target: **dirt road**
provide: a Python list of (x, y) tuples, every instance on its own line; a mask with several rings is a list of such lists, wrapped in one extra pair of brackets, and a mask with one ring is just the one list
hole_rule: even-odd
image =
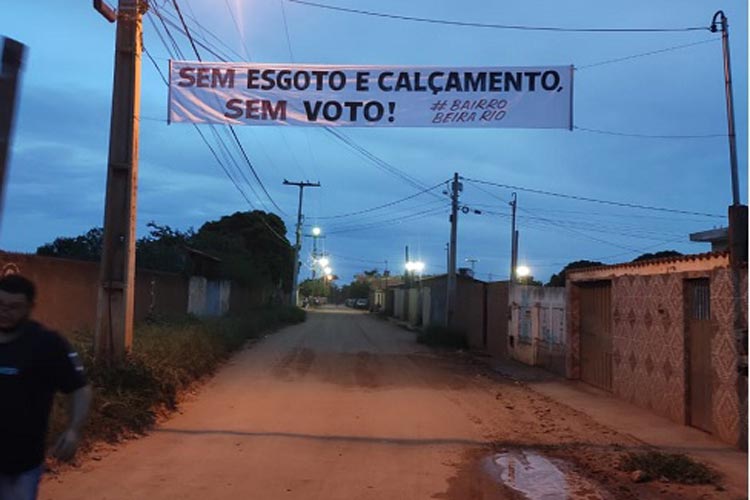
[[(80, 467), (44, 480), (39, 498), (52, 500), (81, 499), (202, 499), (473, 499), (522, 498), (518, 490), (528, 490), (539, 499), (548, 488), (556, 493), (545, 498), (719, 498), (724, 494), (712, 487), (688, 487), (661, 483), (635, 484), (615, 466), (623, 450), (640, 444), (597, 424), (575, 410), (549, 400), (514, 381), (489, 374), (466, 357), (432, 351), (416, 343), (414, 334), (371, 316), (344, 308), (310, 313), (307, 322), (279, 331), (238, 354), (175, 415), (147, 436), (112, 447), (85, 460)], [(543, 473), (540, 477), (524, 476), (532, 466)], [(504, 486), (503, 479), (517, 489)]]

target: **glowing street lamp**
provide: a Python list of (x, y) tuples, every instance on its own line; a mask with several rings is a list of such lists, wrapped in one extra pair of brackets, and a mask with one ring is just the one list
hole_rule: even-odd
[(330, 264), (330, 260), (328, 258), (324, 257), (323, 257), (318, 260), (318, 264), (323, 268), (327, 268), (329, 265)]
[(312, 235), (316, 237), (320, 236), (322, 231), (321, 232), (321, 228), (316, 226), (312, 228)]
[(332, 274), (332, 268), (330, 267), (325, 267), (324, 270), (325, 275), (328, 276)]
[(531, 272), (530, 268), (526, 266), (522, 265), (516, 268), (516, 273), (518, 277), (523, 278), (529, 276), (530, 276)]

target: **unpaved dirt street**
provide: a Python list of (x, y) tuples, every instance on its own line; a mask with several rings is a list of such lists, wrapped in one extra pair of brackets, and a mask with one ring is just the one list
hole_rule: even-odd
[[(624, 450), (640, 446), (633, 438), (621, 436), (570, 408), (547, 399), (515, 381), (494, 375), (461, 354), (431, 351), (415, 342), (415, 334), (367, 314), (339, 308), (309, 313), (308, 322), (281, 330), (239, 353), (174, 416), (145, 437), (120, 444), (83, 461), (81, 466), (44, 480), (39, 498), (53, 500), (192, 499), (347, 499), (489, 499), (522, 498), (519, 492), (501, 484), (509, 475), (516, 487), (533, 486), (538, 499), (544, 487), (555, 488), (556, 494), (544, 498), (733, 498), (710, 486), (690, 487), (661, 483), (633, 484), (626, 474), (617, 470), (617, 463)], [(545, 470), (544, 481), (524, 477), (522, 463)]]

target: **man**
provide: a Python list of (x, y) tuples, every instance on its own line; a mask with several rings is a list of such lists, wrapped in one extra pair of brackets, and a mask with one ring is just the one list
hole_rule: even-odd
[(52, 454), (63, 461), (72, 458), (80, 440), (80, 434), (91, 400), (91, 390), (84, 377), (82, 364), (77, 354), (62, 336), (45, 328), (29, 318), (36, 295), (34, 283), (21, 276), (11, 275), (0, 278), (0, 500), (35, 500), (42, 472), (49, 419), (54, 393), (58, 391), (71, 395), (69, 425), (57, 441)]

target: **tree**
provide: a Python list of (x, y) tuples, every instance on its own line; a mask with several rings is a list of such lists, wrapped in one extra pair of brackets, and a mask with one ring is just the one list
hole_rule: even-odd
[[(221, 272), (224, 277), (252, 287), (279, 287), (286, 291), (290, 291), (293, 271), (292, 259), (292, 248), (285, 236), (286, 230), (284, 223), (277, 215), (256, 210), (251, 212), (239, 212), (205, 224), (196, 232), (192, 229), (181, 231), (152, 221), (148, 223), (149, 234), (136, 241), (136, 258), (138, 266), (168, 272), (189, 272), (186, 263), (186, 247), (193, 247), (221, 259)], [(38, 255), (96, 261), (101, 259), (103, 229), (95, 227), (83, 235), (75, 237), (61, 237), (36, 249)]]
[(99, 261), (101, 257), (103, 240), (103, 228), (92, 228), (86, 234), (75, 237), (58, 237), (51, 243), (38, 247), (36, 253), (38, 255), (89, 261)]
[(274, 285), (280, 285), (286, 291), (290, 291), (293, 271), (293, 257), (292, 246), (285, 237), (286, 229), (284, 222), (275, 214), (255, 210), (250, 212), (238, 212), (204, 224), (195, 235), (194, 241), (196, 248), (215, 255), (222, 260), (222, 268), (226, 276), (248, 285), (256, 285), (259, 281)]
[(664, 258), (671, 257), (678, 257), (683, 255), (682, 253), (674, 250), (667, 250), (663, 251), (659, 251), (654, 253), (645, 253), (635, 258), (632, 262), (640, 262), (648, 260)]
[(564, 287), (565, 285), (568, 270), (593, 267), (604, 265), (602, 262), (585, 260), (580, 260), (569, 263), (558, 273), (551, 276), (549, 282), (544, 286)]
[(161, 226), (151, 220), (147, 225), (150, 229), (149, 234), (136, 242), (136, 260), (139, 267), (169, 272), (182, 272), (186, 271), (185, 248), (192, 245), (195, 235), (195, 231), (191, 228), (184, 232), (175, 230), (168, 226)]
[(320, 297), (327, 296), (328, 288), (322, 279), (307, 279), (300, 283), (299, 288), (299, 292), (301, 296), (306, 297)]

